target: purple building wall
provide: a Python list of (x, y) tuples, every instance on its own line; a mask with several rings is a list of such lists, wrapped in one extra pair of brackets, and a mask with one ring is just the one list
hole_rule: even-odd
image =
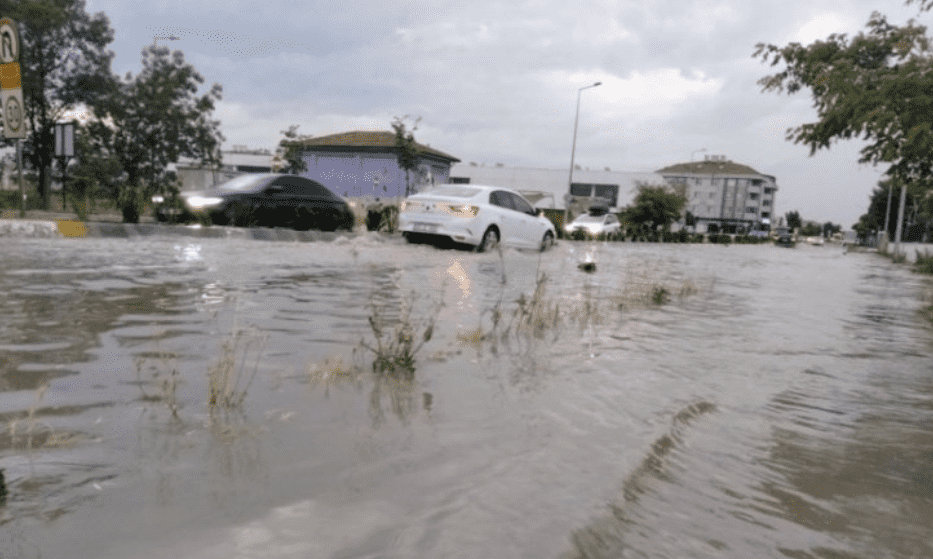
[[(339, 195), (349, 198), (392, 198), (404, 195), (406, 183), (405, 174), (399, 167), (395, 155), (369, 152), (329, 152), (327, 153), (305, 153), (304, 157), (308, 170), (303, 175), (327, 186)], [(426, 185), (447, 183), (450, 171), (450, 163), (423, 158), (420, 171), (413, 173), (410, 179), (413, 190), (423, 189)]]

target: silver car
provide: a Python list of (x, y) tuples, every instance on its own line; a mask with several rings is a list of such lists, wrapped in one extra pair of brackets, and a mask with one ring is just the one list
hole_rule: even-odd
[(568, 234), (572, 234), (577, 231), (581, 231), (585, 233), (589, 236), (596, 236), (617, 233), (621, 230), (621, 225), (616, 215), (611, 213), (589, 213), (580, 216), (567, 225), (565, 230)]

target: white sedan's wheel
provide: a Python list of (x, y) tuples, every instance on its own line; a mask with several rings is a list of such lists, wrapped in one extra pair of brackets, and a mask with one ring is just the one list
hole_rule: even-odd
[(478, 247), (478, 252), (486, 252), (495, 249), (499, 243), (499, 235), (497, 230), (491, 227), (486, 230)]
[(540, 249), (542, 253), (550, 247), (554, 245), (554, 238), (551, 232), (547, 231), (543, 237)]

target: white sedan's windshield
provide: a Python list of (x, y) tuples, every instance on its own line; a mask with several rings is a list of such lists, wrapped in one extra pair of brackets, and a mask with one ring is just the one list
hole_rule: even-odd
[(584, 215), (577, 218), (574, 222), (581, 223), (603, 223), (605, 219), (605, 216)]

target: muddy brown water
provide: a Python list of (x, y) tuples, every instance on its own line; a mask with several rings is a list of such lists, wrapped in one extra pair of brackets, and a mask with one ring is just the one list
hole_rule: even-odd
[[(9, 491), (0, 511), (0, 557), (147, 558), (294, 557), (673, 557), (909, 558), (933, 556), (933, 331), (923, 312), (933, 288), (929, 279), (872, 254), (845, 254), (837, 246), (803, 247), (562, 243), (543, 255), (505, 250), (502, 256), (406, 245), (397, 238), (365, 234), (312, 243), (173, 237), (4, 239), (0, 245), (0, 463)], [(416, 353), (413, 373), (373, 373), (374, 315), (386, 345), (407, 316), (415, 344), (435, 316), (431, 339)], [(240, 378), (241, 406), (211, 406), (208, 373), (226, 358)], [(589, 275), (576, 268), (591, 250), (598, 269)]]

